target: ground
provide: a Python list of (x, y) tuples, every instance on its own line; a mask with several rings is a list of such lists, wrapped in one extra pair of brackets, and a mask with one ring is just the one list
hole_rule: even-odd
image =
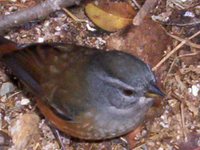
[[(187, 38), (192, 36), (200, 31), (200, 5), (198, 1), (192, 0), (170, 0), (166, 1), (160, 1), (155, 10), (151, 11), (151, 18), (157, 21), (164, 28), (166, 32), (172, 34), (171, 36), (166, 34), (171, 41), (168, 49), (164, 50), (164, 55), (159, 55), (159, 61), (167, 56), (172, 50), (176, 52), (164, 61), (162, 72), (158, 74), (161, 86), (166, 95), (163, 101), (165, 101), (161, 107), (162, 111), (159, 115), (146, 121), (143, 128), (134, 139), (136, 143), (136, 149), (163, 150), (177, 149), (186, 150), (196, 150), (200, 149), (200, 121), (199, 116), (200, 112), (200, 55), (199, 51), (200, 47), (200, 37), (199, 35), (188, 42)], [(1, 148), (19, 149), (25, 145), (28, 145), (27, 149), (32, 149), (37, 150), (58, 149), (59, 145), (52, 132), (48, 123), (35, 107), (32, 97), (25, 96), (18, 86), (13, 86), (13, 82), (7, 76), (7, 69), (1, 63), (0, 78), (0, 113), (0, 127), (2, 131), (1, 135), (5, 141)], [(104, 49), (108, 48), (108, 39), (115, 34), (101, 31), (95, 32), (91, 31), (91, 27), (84, 23), (77, 22), (72, 19), (63, 11), (59, 11), (52, 14), (43, 21), (34, 21), (11, 30), (4, 36), (18, 43), (47, 42), (67, 42), (75, 44)], [(61, 134), (61, 139), (68, 149), (92, 149), (96, 150), (111, 149), (117, 150), (128, 149), (126, 142), (121, 139), (116, 139), (109, 141), (94, 143), (71, 139), (65, 135)], [(1, 15), (10, 13), (36, 5), (39, 1), (37, 0), (14, 0), (6, 1), (0, 0), (0, 13)], [(70, 9), (72, 13), (80, 18), (87, 19), (84, 13), (82, 4), (81, 6)], [(15, 148), (10, 141), (10, 136), (15, 144)], [(163, 46), (166, 41), (162, 41)], [(182, 42), (182, 46), (178, 45)], [(158, 72), (161, 68), (157, 68)], [(193, 22), (193, 25), (188, 25)], [(19, 82), (16, 79), (14, 81)]]

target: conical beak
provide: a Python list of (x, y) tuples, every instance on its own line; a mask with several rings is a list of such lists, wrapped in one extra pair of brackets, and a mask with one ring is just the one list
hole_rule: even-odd
[(149, 88), (148, 86), (148, 90), (145, 95), (148, 97), (158, 97), (159, 96), (163, 97), (166, 95), (154, 84), (150, 83)]

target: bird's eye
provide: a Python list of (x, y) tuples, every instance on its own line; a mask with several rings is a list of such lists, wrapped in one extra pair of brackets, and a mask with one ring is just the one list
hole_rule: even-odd
[(133, 90), (129, 89), (123, 89), (123, 91), (122, 91), (125, 96), (133, 96), (135, 92)]

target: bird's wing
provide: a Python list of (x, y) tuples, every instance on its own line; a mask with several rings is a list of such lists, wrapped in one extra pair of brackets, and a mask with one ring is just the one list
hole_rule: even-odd
[[(14, 75), (18, 77), (32, 93), (41, 98), (45, 103), (49, 103), (49, 105), (61, 115), (69, 120), (73, 120), (74, 116), (78, 115), (80, 113), (76, 110), (84, 111), (83, 106), (79, 105), (82, 99), (80, 99), (85, 89), (81, 87), (84, 85), (82, 77), (83, 77), (84, 64), (87, 59), (85, 59), (85, 54), (83, 54), (83, 48), (75, 46), (63, 44), (34, 44), (26, 47), (23, 47), (17, 51), (5, 54), (1, 57), (1, 61), (5, 63), (7, 67), (11, 69)], [(78, 108), (76, 109), (71, 109), (70, 106), (73, 108)], [(79, 50), (81, 52), (74, 52)]]

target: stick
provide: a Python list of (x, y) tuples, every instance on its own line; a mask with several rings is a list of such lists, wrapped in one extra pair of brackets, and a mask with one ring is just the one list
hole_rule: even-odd
[(197, 32), (187, 39), (184, 40), (179, 44), (171, 51), (162, 59), (161, 60), (156, 66), (151, 69), (154, 71), (156, 71), (166, 60), (178, 50), (190, 40), (199, 35), (200, 33), (200, 31)]
[(69, 7), (74, 5), (80, 2), (80, 0), (47, 0), (43, 2), (42, 2), (35, 6), (31, 8), (26, 9), (21, 11), (16, 12), (9, 15), (0, 16), (0, 33), (5, 33), (9, 29), (23, 24), (30, 21), (37, 19), (43, 19), (51, 13), (64, 7)]
[(136, 26), (140, 25), (143, 20), (148, 13), (153, 9), (157, 2), (157, 0), (146, 0), (144, 4), (141, 8), (137, 14), (134, 18), (133, 21), (133, 25), (137, 25)]

